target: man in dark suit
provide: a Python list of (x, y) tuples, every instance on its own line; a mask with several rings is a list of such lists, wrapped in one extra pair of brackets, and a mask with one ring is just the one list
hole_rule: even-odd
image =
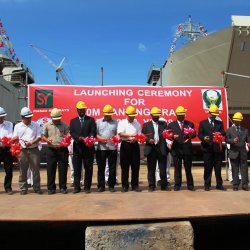
[(93, 118), (86, 115), (86, 109), (87, 107), (84, 101), (80, 101), (76, 103), (76, 108), (78, 113), (78, 117), (74, 118), (70, 121), (70, 134), (74, 140), (73, 147), (73, 157), (74, 179), (74, 189), (73, 193), (78, 193), (81, 191), (80, 184), (82, 164), (83, 161), (85, 171), (84, 182), (84, 192), (89, 194), (92, 182), (93, 168), (94, 154), (95, 150), (94, 145), (89, 147), (84, 144), (83, 138), (91, 136), (96, 137), (96, 124)]
[(220, 132), (223, 137), (225, 134), (223, 122), (218, 119), (214, 119), (219, 115), (219, 111), (218, 107), (214, 104), (212, 104), (209, 109), (209, 115), (208, 119), (202, 120), (199, 125), (198, 136), (201, 141), (201, 146), (203, 151), (204, 167), (204, 191), (210, 191), (211, 187), (211, 182), (213, 167), (215, 171), (216, 181), (216, 189), (225, 191), (226, 190), (223, 185), (223, 182), (221, 174), (222, 160), (222, 149), (218, 142), (213, 142), (213, 132)]
[(149, 185), (148, 190), (150, 192), (155, 191), (156, 186), (156, 182), (155, 173), (157, 161), (159, 166), (161, 182), (161, 190), (170, 191), (171, 189), (166, 177), (166, 167), (167, 155), (169, 151), (166, 144), (166, 140), (163, 138), (162, 133), (166, 128), (167, 130), (167, 125), (165, 121), (158, 121), (161, 114), (161, 110), (157, 107), (153, 107), (150, 112), (152, 120), (143, 124), (142, 133), (147, 134), (146, 144), (144, 150), (144, 154), (147, 158), (148, 177), (148, 181)]
[(230, 159), (232, 167), (233, 187), (233, 191), (238, 191), (239, 183), (240, 185), (239, 174), (239, 169), (240, 169), (242, 181), (242, 189), (246, 191), (249, 191), (248, 184), (249, 179), (248, 176), (247, 153), (246, 144), (250, 139), (249, 134), (247, 129), (241, 126), (241, 121), (243, 120), (243, 116), (240, 112), (236, 112), (233, 116), (232, 120), (233, 118), (234, 123), (226, 132), (226, 141), (230, 144), (229, 155), (228, 155)]
[[(195, 191), (192, 173), (191, 171), (192, 165), (192, 154), (193, 152), (191, 139), (195, 137), (196, 135), (193, 122), (185, 120), (186, 111), (183, 106), (178, 106), (175, 111), (177, 119), (168, 125), (168, 129), (172, 130), (174, 135), (174, 139), (171, 152), (173, 157), (174, 169), (174, 176), (175, 182), (174, 191), (179, 191), (181, 187), (182, 183), (182, 161), (183, 161), (186, 174), (187, 184), (187, 188), (191, 191)], [(194, 130), (193, 133), (188, 134), (184, 134), (184, 128), (190, 128)]]

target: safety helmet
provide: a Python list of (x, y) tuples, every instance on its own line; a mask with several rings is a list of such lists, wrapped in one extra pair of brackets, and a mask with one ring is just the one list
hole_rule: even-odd
[(62, 115), (61, 111), (57, 108), (53, 108), (50, 115), (53, 121), (54, 120), (60, 120), (62, 117)]
[(113, 107), (109, 104), (108, 104), (104, 106), (103, 111), (104, 115), (113, 115), (114, 113)]
[(158, 107), (155, 107), (151, 108), (150, 114), (153, 116), (160, 116), (161, 115), (161, 111)]
[(243, 120), (243, 116), (242, 113), (238, 112), (236, 112), (233, 116), (232, 120), (233, 119), (235, 121), (242, 121)]
[(87, 107), (85, 102), (83, 101), (78, 101), (76, 104), (76, 108), (79, 109), (86, 109)]
[(132, 106), (128, 106), (126, 109), (126, 115), (130, 117), (135, 117), (137, 115), (136, 110), (136, 108)]
[(21, 113), (20, 114), (22, 117), (29, 118), (33, 116), (33, 113), (31, 111), (28, 107), (24, 107), (21, 109)]
[(186, 111), (184, 107), (182, 106), (178, 106), (176, 109), (175, 113), (177, 114), (175, 115), (185, 115), (186, 113)]
[(0, 107), (0, 117), (6, 116), (7, 114), (5, 110), (3, 109), (5, 108)]
[(219, 111), (218, 107), (214, 104), (211, 104), (209, 108), (209, 113), (215, 116), (219, 116)]

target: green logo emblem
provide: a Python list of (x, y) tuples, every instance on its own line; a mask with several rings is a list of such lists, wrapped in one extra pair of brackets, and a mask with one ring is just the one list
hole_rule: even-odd
[(52, 108), (53, 106), (53, 90), (35, 90), (35, 108)]
[(218, 108), (221, 108), (222, 104), (222, 101), (221, 92), (217, 90), (205, 90), (203, 93), (203, 101), (207, 109), (208, 108), (209, 108), (211, 104), (215, 104)]

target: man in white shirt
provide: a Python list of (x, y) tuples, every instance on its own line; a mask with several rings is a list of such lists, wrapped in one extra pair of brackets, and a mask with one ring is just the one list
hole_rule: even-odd
[(41, 129), (38, 123), (32, 121), (33, 114), (29, 108), (25, 107), (21, 110), (21, 114), (22, 121), (14, 126), (13, 139), (20, 142), (22, 148), (19, 161), (20, 173), (19, 179), (20, 195), (26, 195), (28, 190), (27, 175), (28, 168), (30, 167), (33, 175), (33, 186), (34, 192), (38, 194), (42, 194), (40, 187), (40, 152), (38, 148), (39, 141), (41, 140)]
[(136, 135), (141, 133), (141, 127), (138, 122), (134, 120), (136, 115), (137, 115), (136, 110), (133, 106), (128, 106), (126, 109), (127, 118), (122, 120), (118, 124), (117, 133), (122, 139), (120, 151), (120, 161), (122, 173), (122, 192), (127, 192), (129, 187), (129, 181), (128, 183), (129, 173), (129, 168), (131, 164), (132, 175), (131, 173), (131, 183), (132, 191), (141, 192), (139, 188), (139, 179), (140, 157), (140, 151), (138, 142), (136, 139)]
[[(13, 194), (12, 189), (13, 168), (13, 158), (10, 152), (10, 148), (6, 145), (5, 145), (0, 141), (0, 158), (0, 162), (3, 162), (6, 175), (4, 180), (4, 184), (5, 192), (10, 195)], [(12, 137), (13, 129), (13, 125), (10, 121), (6, 121), (5, 119), (7, 114), (4, 109), (5, 108), (0, 107), (0, 140), (5, 137), (10, 138)]]

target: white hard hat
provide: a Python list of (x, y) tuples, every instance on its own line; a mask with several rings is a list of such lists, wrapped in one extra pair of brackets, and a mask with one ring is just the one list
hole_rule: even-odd
[(27, 107), (23, 107), (21, 110), (20, 116), (21, 115), (23, 117), (28, 118), (33, 116), (33, 114), (29, 108)]
[(6, 116), (7, 114), (5, 110), (3, 109), (5, 108), (0, 107), (0, 117)]

